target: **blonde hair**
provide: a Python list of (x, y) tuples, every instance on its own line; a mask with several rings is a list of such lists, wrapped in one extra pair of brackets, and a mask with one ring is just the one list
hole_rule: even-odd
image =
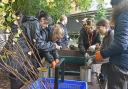
[(55, 24), (53, 27), (52, 39), (55, 39), (55, 37), (60, 37), (60, 38), (64, 36), (64, 30), (59, 24)]
[(59, 24), (55, 24), (53, 27), (53, 35), (64, 34), (64, 30), (63, 29)]
[(61, 15), (60, 18), (60, 22), (68, 18), (67, 17), (66, 15), (65, 15)]
[(93, 18), (89, 18), (84, 22), (83, 27), (84, 28), (86, 29), (91, 28), (93, 31), (95, 28), (95, 22)]

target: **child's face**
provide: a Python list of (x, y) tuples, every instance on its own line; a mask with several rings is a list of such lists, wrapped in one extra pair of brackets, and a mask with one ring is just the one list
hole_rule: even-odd
[(63, 34), (59, 34), (57, 35), (53, 35), (53, 41), (57, 41), (63, 38), (64, 35)]
[(68, 20), (66, 16), (64, 22), (65, 20), (65, 24), (67, 24)]
[(99, 32), (101, 35), (105, 35), (107, 31), (107, 28), (104, 26), (97, 26), (97, 28)]
[(85, 26), (85, 30), (89, 33), (92, 33), (93, 31), (93, 27), (91, 26)]
[(42, 28), (46, 28), (48, 25), (48, 20), (46, 18), (42, 17), (40, 20), (40, 25)]

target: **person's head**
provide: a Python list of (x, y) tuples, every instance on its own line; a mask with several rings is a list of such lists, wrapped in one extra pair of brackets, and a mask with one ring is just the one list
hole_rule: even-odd
[(60, 20), (60, 22), (64, 25), (66, 25), (68, 21), (67, 16), (65, 15), (61, 15)]
[(118, 11), (115, 13), (120, 13), (122, 11), (128, 10), (128, 3), (127, 5), (128, 1), (128, 0), (111, 0), (111, 4), (114, 10), (114, 11)]
[(16, 11), (15, 13), (16, 19), (19, 25), (21, 25), (23, 17), (23, 15), (21, 11)]
[(53, 27), (52, 40), (55, 41), (56, 41), (63, 38), (64, 34), (64, 30), (59, 24), (55, 24)]
[(100, 20), (96, 23), (96, 27), (98, 31), (101, 35), (103, 35), (107, 34), (107, 33), (110, 28), (109, 21), (106, 19), (102, 19)]
[(122, 12), (123, 11), (128, 11), (128, 0), (111, 0), (111, 4), (113, 9), (113, 19), (112, 17), (113, 21), (114, 23), (115, 21), (116, 16)]
[(95, 27), (95, 24), (93, 19), (89, 18), (84, 22), (83, 27), (88, 33), (92, 33)]
[(111, 4), (112, 6), (117, 5), (123, 0), (111, 0)]
[(48, 27), (49, 23), (49, 19), (48, 21), (49, 16), (46, 12), (42, 11), (40, 11), (37, 16), (38, 19), (41, 27), (44, 28)]

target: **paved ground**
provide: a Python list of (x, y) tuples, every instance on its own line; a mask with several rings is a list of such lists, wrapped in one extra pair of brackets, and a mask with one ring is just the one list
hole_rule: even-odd
[[(92, 80), (94, 80), (93, 83), (88, 83), (88, 89), (100, 89), (99, 85), (97, 81), (96, 77)], [(72, 79), (79, 80), (80, 80), (80, 77), (78, 76), (65, 76), (65, 79), (69, 79), (74, 80)]]

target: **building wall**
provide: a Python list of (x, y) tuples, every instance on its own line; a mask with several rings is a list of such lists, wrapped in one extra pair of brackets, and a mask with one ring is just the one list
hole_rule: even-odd
[[(83, 19), (88, 17), (95, 16), (97, 11), (96, 10), (94, 11), (85, 12), (74, 14), (72, 14), (68, 16), (68, 22), (67, 26), (69, 33), (69, 34), (78, 33), (79, 33), (80, 30), (82, 26), (82, 21)], [(111, 18), (112, 10), (110, 7), (108, 10), (107, 8), (107, 13), (106, 16), (107, 14), (107, 19), (110, 19)], [(80, 22), (75, 21), (77, 20)]]

